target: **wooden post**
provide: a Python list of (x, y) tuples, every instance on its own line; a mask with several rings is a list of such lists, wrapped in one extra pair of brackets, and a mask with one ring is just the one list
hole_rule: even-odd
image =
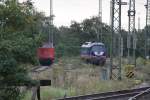
[(33, 87), (32, 94), (33, 92), (31, 99), (32, 100), (36, 100), (37, 91), (37, 87)]
[(40, 86), (38, 86), (37, 89), (37, 99), (40, 100), (41, 100), (40, 93)]

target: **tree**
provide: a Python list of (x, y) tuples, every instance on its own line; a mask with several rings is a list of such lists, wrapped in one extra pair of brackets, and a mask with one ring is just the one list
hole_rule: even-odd
[(109, 50), (110, 38), (111, 36), (110, 31), (110, 27), (107, 25), (103, 23), (99, 22), (99, 21), (98, 17), (94, 17), (90, 19), (85, 19), (83, 22), (79, 23), (75, 21), (72, 21), (71, 25), (69, 26), (71, 27), (65, 27), (63, 26), (59, 28), (60, 35), (59, 33), (57, 36), (57, 37), (59, 41), (56, 46), (56, 53), (59, 52), (60, 56), (72, 56), (79, 55), (80, 53), (80, 46), (84, 43), (88, 41), (97, 41), (97, 34), (100, 34), (97, 32), (100, 32), (100, 26), (102, 27), (103, 41), (101, 42), (104, 42), (108, 48), (108, 52)]
[(41, 27), (42, 19), (44, 15), (41, 13), (35, 11), (31, 1), (29, 0), (26, 2), (20, 4), (15, 0), (3, 0), (5, 1), (1, 1), (0, 8), (0, 90), (1, 88), (0, 95), (0, 100), (20, 100), (21, 96), (19, 89), (16, 86), (10, 87), (10, 84), (14, 83), (18, 84), (23, 83), (32, 83), (32, 81), (28, 75), (27, 74), (27, 67), (23, 65), (28, 63), (33, 64), (33, 65), (37, 63), (36, 54), (36, 50), (38, 46), (41, 42), (38, 40), (43, 40), (40, 37), (39, 31)]

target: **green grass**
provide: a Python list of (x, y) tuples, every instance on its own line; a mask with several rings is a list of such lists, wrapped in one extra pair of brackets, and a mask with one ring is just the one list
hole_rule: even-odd
[[(59, 98), (63, 98), (65, 95), (70, 96), (76, 95), (75, 94), (75, 89), (65, 89), (50, 87), (42, 87), (41, 90), (41, 99), (44, 100), (51, 100)], [(33, 92), (29, 91), (25, 94), (25, 98), (22, 100), (31, 100), (32, 93)]]
[(75, 95), (75, 93), (74, 89), (70, 89), (69, 91), (69, 89), (67, 90), (59, 88), (49, 87), (45, 87), (47, 88), (42, 88), (44, 89), (40, 92), (42, 92), (41, 96), (42, 94), (42, 99), (45, 100), (50, 100), (56, 98), (54, 99), (58, 98), (63, 97), (67, 94), (68, 96)]
[[(134, 81), (129, 80), (127, 81), (93, 81), (86, 84), (79, 84), (76, 88), (74, 87), (68, 87), (68, 89), (59, 88), (51, 87), (42, 87), (41, 90), (41, 96), (42, 100), (52, 100), (60, 98), (62, 98), (66, 95), (68, 97), (78, 95), (82, 95), (96, 93), (111, 91), (118, 90), (128, 89), (132, 87), (135, 84)], [(32, 93), (29, 90), (26, 94), (24, 99), (22, 100), (30, 100), (31, 98)]]
[(21, 100), (31, 100), (32, 92), (31, 91), (27, 91), (25, 94), (24, 98)]

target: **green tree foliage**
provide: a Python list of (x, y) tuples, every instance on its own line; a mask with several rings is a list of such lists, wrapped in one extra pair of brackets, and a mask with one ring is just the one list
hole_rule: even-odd
[[(71, 23), (70, 27), (66, 27), (64, 26), (60, 27), (57, 31), (57, 37), (56, 35), (57, 40), (55, 39), (57, 42), (55, 45), (56, 49), (56, 56), (60, 57), (63, 56), (70, 56), (79, 55), (80, 53), (80, 47), (84, 42), (91, 41), (98, 41), (102, 42), (106, 45), (108, 57), (109, 55), (111, 44), (111, 28), (107, 24), (103, 23), (100, 22), (98, 17), (91, 17), (93, 18), (83, 20), (81, 23), (74, 21)], [(140, 31), (135, 31), (137, 36), (137, 43), (136, 56), (143, 56), (144, 58), (144, 54), (145, 36), (145, 29), (144, 29)], [(124, 55), (125, 58), (127, 55), (127, 35), (129, 33), (125, 30), (121, 30), (121, 35), (123, 39)], [(132, 56), (133, 52), (133, 45), (132, 40), (133, 42), (133, 37), (132, 37), (130, 53)], [(117, 51), (118, 50), (117, 48), (119, 47), (114, 47), (113, 49)], [(100, 39), (100, 35), (102, 32), (102, 40)], [(148, 26), (148, 33), (150, 28)], [(99, 34), (99, 38), (97, 37)], [(117, 33), (116, 36), (118, 36)]]
[[(147, 52), (148, 52), (150, 56), (150, 40), (149, 41), (148, 39), (150, 39), (150, 30), (150, 26), (147, 26), (147, 30), (146, 31), (146, 26), (144, 29), (137, 31), (136, 30), (137, 36), (137, 41), (138, 39), (137, 44), (137, 48), (136, 53), (137, 51), (137, 56), (144, 57), (145, 57), (144, 53), (145, 55), (145, 41), (147, 38)], [(145, 38), (145, 34), (147, 34), (146, 36)]]
[(36, 64), (37, 63), (36, 56), (36, 52), (37, 46), (41, 44), (40, 40), (42, 40), (40, 32), (40, 28), (42, 23), (43, 14), (35, 11), (31, 1), (29, 0), (26, 2), (20, 4), (15, 0), (3, 0), (5, 1), (1, 1), (0, 8), (0, 90), (1, 88), (0, 95), (0, 100), (20, 100), (21, 95), (19, 90), (16, 86), (10, 87), (9, 85), (13, 83), (19, 84), (24, 83), (30, 83), (31, 81), (27, 74), (27, 67), (22, 65), (28, 63), (32, 64)]
[(97, 39), (98, 33), (100, 36), (100, 32), (102, 32), (103, 38), (102, 36), (102, 41), (100, 42), (104, 42), (106, 45), (108, 50), (109, 50), (110, 38), (111, 37), (110, 28), (109, 26), (105, 24), (100, 22), (98, 17), (94, 17), (90, 19), (85, 19), (84, 21), (80, 23), (73, 21), (70, 26), (71, 27), (65, 27), (63, 26), (59, 28), (59, 33), (60, 31), (59, 37), (56, 38), (59, 38), (59, 42), (57, 43), (55, 47), (56, 47), (56, 54), (58, 54), (60, 56), (70, 56), (79, 55), (80, 53), (80, 46), (84, 43), (88, 41), (101, 41)]
[(13, 87), (11, 86), (10, 88), (10, 84), (15, 83), (17, 84), (26, 82), (30, 82), (30, 80), (26, 75), (26, 70), (20, 66), (19, 65), (16, 60), (15, 58), (14, 60), (13, 53), (12, 54), (11, 49), (8, 43), (8, 45), (3, 45), (1, 42), (0, 53), (0, 90), (1, 88), (0, 95), (0, 99), (3, 100), (20, 100), (21, 94), (20, 96), (19, 88), (18, 88), (14, 86)]

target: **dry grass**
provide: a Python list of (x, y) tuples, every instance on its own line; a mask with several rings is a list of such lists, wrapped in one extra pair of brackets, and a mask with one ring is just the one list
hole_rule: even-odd
[[(56, 63), (52, 65), (52, 68), (40, 73), (29, 74), (35, 79), (51, 79), (52, 83), (52, 86), (50, 87), (42, 88), (42, 96), (43, 100), (49, 100), (59, 98), (65, 96), (63, 95), (71, 96), (85, 94), (89, 94), (93, 93), (110, 91), (126, 89), (130, 88), (137, 84), (136, 79), (142, 79), (146, 76), (142, 76), (144, 72), (148, 70), (150, 66), (149, 61), (147, 63), (143, 71), (137, 71), (136, 76), (134, 79), (128, 79), (123, 77), (123, 80), (121, 81), (104, 81), (100, 80), (101, 75), (101, 71), (102, 67), (84, 63), (85, 62), (81, 61), (79, 57), (76, 57), (72, 58), (62, 58)], [(122, 71), (124, 74), (124, 67)], [(140, 66), (140, 64), (142, 65), (141, 63), (137, 64)], [(29, 92), (28, 95), (27, 97), (29, 97)], [(124, 59), (124, 63), (126, 62)], [(24, 99), (27, 100), (29, 99)]]

